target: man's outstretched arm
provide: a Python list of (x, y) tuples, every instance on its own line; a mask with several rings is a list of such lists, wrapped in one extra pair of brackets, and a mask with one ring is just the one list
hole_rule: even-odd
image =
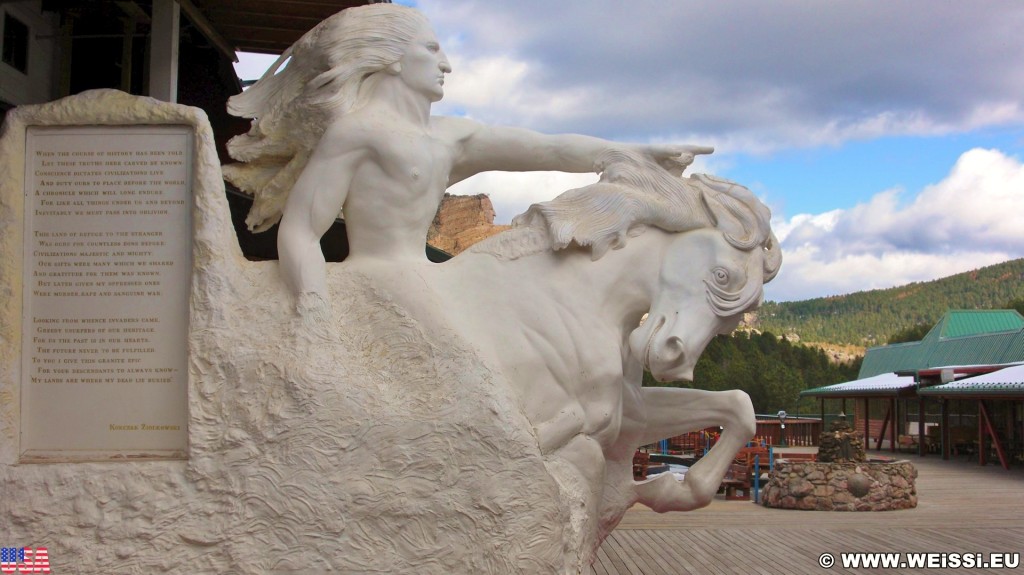
[(450, 185), (483, 171), (558, 171), (575, 173), (600, 172), (599, 160), (606, 152), (617, 149), (631, 149), (648, 155), (671, 172), (679, 174), (692, 162), (695, 155), (712, 153), (714, 148), (706, 146), (668, 144), (648, 145), (619, 143), (590, 136), (572, 134), (548, 135), (521, 128), (487, 125), (463, 118), (436, 117), (434, 132), (454, 145), (453, 165), (449, 180)]

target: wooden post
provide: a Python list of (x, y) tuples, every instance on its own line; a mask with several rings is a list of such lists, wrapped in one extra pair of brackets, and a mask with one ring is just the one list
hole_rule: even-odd
[(149, 96), (161, 100), (173, 103), (177, 103), (180, 21), (179, 5), (173, 0), (153, 0), (152, 15), (149, 89)]
[(927, 451), (925, 447), (927, 436), (925, 425), (925, 415), (926, 401), (924, 397), (919, 396), (918, 405), (918, 446), (919, 456), (924, 457)]
[(64, 15), (60, 27), (59, 35), (60, 55), (58, 87), (58, 97), (64, 97), (70, 95), (71, 85), (71, 72), (73, 41), (74, 19), (72, 11)]
[(863, 398), (864, 416), (864, 448), (869, 450), (870, 444), (870, 411), (869, 398)]
[(983, 410), (982, 401), (978, 400), (978, 447), (978, 455), (979, 465), (986, 465), (985, 448), (984, 421), (983, 420)]
[(994, 446), (1001, 465), (1004, 469), (1008, 470), (1009, 466), (1004, 449), (989, 416), (988, 411), (983, 400), (979, 400), (980, 419), (983, 419), (985, 429), (991, 437)]
[(125, 17), (122, 21), (123, 25), (122, 47), (121, 62), (121, 78), (120, 89), (125, 92), (131, 93), (133, 43), (133, 38), (136, 26), (134, 19)]
[(890, 401), (890, 409), (892, 416), (890, 431), (890, 451), (895, 454), (897, 447), (897, 442), (898, 438), (897, 433), (897, 425), (899, 421), (898, 402), (894, 396)]
[(882, 451), (882, 441), (888, 428), (890, 424), (890, 420), (892, 415), (892, 405), (890, 404), (883, 419), (879, 434), (877, 438), (876, 451)]
[(950, 456), (950, 443), (949, 420), (949, 401), (946, 397), (941, 400), (940, 436), (942, 459), (945, 460), (949, 460)]

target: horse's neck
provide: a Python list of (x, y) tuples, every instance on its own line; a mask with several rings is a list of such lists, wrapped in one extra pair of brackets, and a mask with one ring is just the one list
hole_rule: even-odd
[[(570, 313), (604, 317), (614, 323), (637, 321), (648, 310), (657, 285), (664, 249), (672, 236), (658, 229), (649, 229), (638, 237), (630, 238), (622, 249), (609, 251), (599, 260), (592, 260), (590, 247), (573, 246), (556, 252), (525, 244), (535, 239), (524, 231), (514, 230), (484, 241), (446, 265), (453, 273), (450, 278), (460, 284), (487, 286), (501, 293), (515, 294), (518, 298), (553, 298)], [(449, 286), (449, 295), (457, 290)]]
[(600, 260), (592, 261), (590, 249), (571, 248), (575, 252), (566, 258), (555, 268), (556, 282), (597, 298), (597, 309), (591, 309), (589, 313), (600, 314), (617, 323), (624, 322), (635, 327), (637, 321), (649, 308), (657, 286), (664, 246), (669, 237), (661, 230), (649, 230), (637, 237), (630, 238), (622, 249), (608, 251)]

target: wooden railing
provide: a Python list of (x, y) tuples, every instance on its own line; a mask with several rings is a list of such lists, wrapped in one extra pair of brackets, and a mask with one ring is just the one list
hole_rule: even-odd
[(781, 429), (780, 421), (776, 418), (766, 419), (758, 418), (755, 436), (769, 445), (783, 445), (783, 432), (785, 435), (785, 446), (817, 446), (822, 429), (822, 423), (820, 419), (814, 418), (791, 418), (785, 420), (785, 430)]
[[(670, 438), (660, 445), (651, 445), (651, 449), (662, 450), (666, 447), (668, 453), (678, 454), (687, 453), (701, 454), (714, 445), (720, 435), (720, 427), (710, 427), (703, 430), (688, 433)], [(787, 418), (785, 431), (785, 446), (817, 446), (822, 428), (821, 420), (814, 418)], [(758, 417), (756, 431), (752, 443), (764, 446), (776, 446), (783, 445), (782, 438), (783, 431), (777, 418), (769, 419)]]
[(719, 432), (719, 427), (710, 427), (703, 430), (687, 433), (667, 439), (668, 449), (669, 453), (677, 454), (688, 453), (703, 454), (704, 450), (710, 448), (717, 440)]

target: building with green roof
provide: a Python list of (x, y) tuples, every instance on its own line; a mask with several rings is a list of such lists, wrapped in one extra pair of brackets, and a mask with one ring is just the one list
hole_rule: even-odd
[(950, 365), (983, 364), (1002, 364), (1024, 361), (1024, 317), (1015, 310), (949, 310), (921, 341), (896, 344), (871, 348), (867, 350), (858, 378), (862, 379), (886, 373), (899, 373)]
[[(825, 399), (842, 399), (844, 412), (846, 399), (856, 400), (857, 428), (863, 431), (866, 445), (874, 437), (876, 447), (880, 449), (887, 432), (891, 451), (906, 436), (922, 454), (928, 449), (940, 449), (946, 458), (953, 452), (974, 450), (982, 463), (988, 454), (986, 440), (990, 439), (1000, 461), (1006, 467), (1011, 460), (1024, 462), (1024, 369), (1005, 369), (1024, 362), (1024, 316), (1014, 310), (949, 310), (921, 341), (868, 348), (857, 380), (806, 390), (800, 396), (820, 397), (823, 415)], [(941, 405), (938, 423), (927, 423), (927, 406)], [(871, 418), (871, 401), (882, 404), (885, 414), (881, 420)], [(952, 408), (959, 424), (951, 434), (950, 419)], [(908, 416), (915, 402), (917, 423), (910, 422)], [(911, 429), (929, 431), (928, 437), (907, 433)], [(986, 374), (998, 374), (993, 382), (983, 378)], [(962, 424), (966, 418), (971, 425)]]

